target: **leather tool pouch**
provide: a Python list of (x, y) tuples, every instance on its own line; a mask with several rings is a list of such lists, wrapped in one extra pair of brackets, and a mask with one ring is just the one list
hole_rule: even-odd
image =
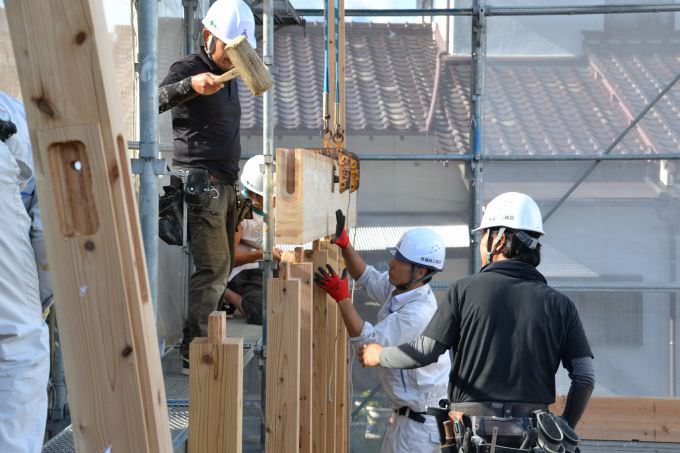
[(159, 197), (159, 237), (165, 242), (170, 245), (182, 246), (183, 240), (183, 203), (182, 182), (177, 176), (170, 176), (170, 185), (164, 186), (164, 194)]
[(189, 205), (206, 205), (209, 199), (213, 196), (212, 191), (213, 187), (211, 183), (208, 171), (204, 169), (191, 169), (188, 174), (185, 192), (186, 200)]

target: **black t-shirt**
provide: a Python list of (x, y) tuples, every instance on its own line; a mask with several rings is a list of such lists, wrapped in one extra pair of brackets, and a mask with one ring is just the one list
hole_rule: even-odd
[(555, 399), (555, 375), (561, 360), (566, 369), (571, 369), (571, 359), (593, 356), (575, 306), (569, 298), (548, 286), (545, 279), (533, 266), (518, 260), (504, 260), (486, 266), (480, 273), (461, 279), (450, 288), (447, 299), (443, 301), (423, 334), (451, 348), (454, 353), (454, 363), (451, 373), (450, 398), (452, 402), (497, 401), (552, 404)]
[[(172, 123), (174, 139), (174, 154), (173, 163), (181, 166), (207, 169), (213, 175), (231, 184), (237, 180), (239, 172), (239, 160), (241, 155), (240, 132), (241, 111), (237, 81), (232, 79), (220, 90), (214, 94), (206, 96), (197, 96), (172, 108)], [(218, 75), (224, 73), (207, 56), (202, 46), (197, 53), (189, 55), (173, 64), (160, 86), (172, 84), (191, 76), (206, 72)]]

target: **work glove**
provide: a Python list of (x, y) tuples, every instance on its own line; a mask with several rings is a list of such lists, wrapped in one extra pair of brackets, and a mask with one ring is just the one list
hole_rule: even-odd
[(327, 265), (327, 270), (322, 267), (318, 267), (318, 272), (315, 272), (314, 276), (314, 280), (317, 286), (324, 290), (327, 293), (337, 302), (350, 298), (349, 286), (347, 276), (347, 269), (344, 270), (341, 278), (330, 265)]
[(336, 212), (336, 228), (335, 237), (331, 241), (331, 243), (335, 244), (342, 249), (344, 249), (348, 247), (350, 243), (349, 237), (345, 228), (345, 217), (339, 208)]

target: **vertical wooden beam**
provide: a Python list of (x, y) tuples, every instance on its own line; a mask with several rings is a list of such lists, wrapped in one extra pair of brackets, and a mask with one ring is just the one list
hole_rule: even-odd
[(189, 432), (189, 453), (240, 453), (242, 449), (243, 377), (243, 338), (226, 338), (226, 313), (216, 311), (209, 316), (208, 329), (208, 338), (197, 338), (192, 341), (190, 349), (189, 411), (190, 415)]
[[(326, 357), (327, 351), (326, 313), (328, 295), (321, 289), (314, 285), (313, 294), (312, 327), (312, 360), (313, 364), (312, 371), (312, 410), (313, 414), (312, 431), (312, 449), (314, 453), (326, 453), (326, 421), (327, 379)], [(328, 259), (327, 251), (321, 251), (319, 241), (315, 241), (311, 261), (314, 271), (326, 264)]]
[(110, 43), (101, 2), (97, 0), (8, 0), (5, 4), (33, 148), (37, 186), (44, 220), (47, 251), (51, 261), (55, 296), (60, 302), (57, 308), (76, 449), (80, 452), (120, 451), (167, 452), (171, 449), (165, 393), (134, 192), (131, 182), (129, 159), (122, 131), (120, 93), (114, 82)]
[[(313, 402), (312, 381), (313, 360), (312, 343), (312, 264), (299, 262), (290, 265), (290, 277), (299, 279), (301, 286), (300, 305), (301, 309), (300, 346), (300, 453), (312, 453), (312, 429), (314, 423), (312, 413)], [(304, 257), (304, 249), (296, 250), (296, 258), (301, 261)]]
[(266, 437), (265, 448), (266, 453), (296, 452), (299, 448), (299, 440), (300, 412), (299, 408), (300, 394), (300, 371), (301, 283), (298, 279), (285, 280), (274, 278), (268, 282), (267, 321), (268, 339), (266, 383), (267, 389)]
[(348, 338), (347, 331), (340, 315), (337, 324), (338, 329), (337, 334), (338, 341), (337, 346), (337, 391), (336, 416), (338, 431), (338, 438), (337, 442), (340, 453), (348, 453), (349, 420), (348, 415), (348, 375), (347, 377), (348, 364), (347, 360), (348, 354)]
[(336, 369), (337, 359), (337, 334), (338, 312), (335, 300), (327, 298), (326, 307), (327, 313), (325, 334), (326, 336), (326, 346), (327, 350), (325, 360), (325, 367), (327, 371), (326, 384), (326, 452), (331, 453), (337, 452), (337, 414), (336, 410), (337, 392), (337, 373)]
[[(336, 398), (335, 402), (336, 418), (336, 437), (337, 451), (344, 453), (348, 451), (349, 422), (348, 413), (348, 390), (347, 386), (348, 380), (347, 374), (348, 366), (348, 350), (347, 346), (348, 338), (347, 331), (339, 311), (337, 317), (336, 349), (337, 353), (335, 366), (336, 376)], [(329, 244), (329, 262), (340, 275), (345, 268), (344, 261), (339, 248)]]

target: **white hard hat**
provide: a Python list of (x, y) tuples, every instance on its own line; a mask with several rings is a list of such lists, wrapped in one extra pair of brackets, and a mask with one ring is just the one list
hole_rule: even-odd
[(244, 35), (252, 47), (256, 49), (255, 26), (255, 22), (253, 14), (249, 6), (242, 0), (218, 0), (211, 5), (203, 21), (204, 26), (216, 37), (227, 44), (239, 36)]
[(496, 197), (488, 203), (483, 215), (481, 225), (472, 231), (474, 232), (496, 227), (504, 227), (516, 230), (528, 231), (543, 234), (543, 227), (542, 216), (539, 208), (535, 201), (526, 194), (515, 192), (506, 192)]
[(240, 178), (241, 183), (243, 187), (252, 192), (262, 196), (264, 189), (264, 155), (255, 155), (247, 160), (243, 167)]
[(388, 248), (389, 252), (414, 264), (440, 271), (444, 270), (445, 255), (446, 251), (444, 241), (437, 233), (430, 229), (426, 228), (415, 228), (404, 233), (398, 242), (396, 247)]

